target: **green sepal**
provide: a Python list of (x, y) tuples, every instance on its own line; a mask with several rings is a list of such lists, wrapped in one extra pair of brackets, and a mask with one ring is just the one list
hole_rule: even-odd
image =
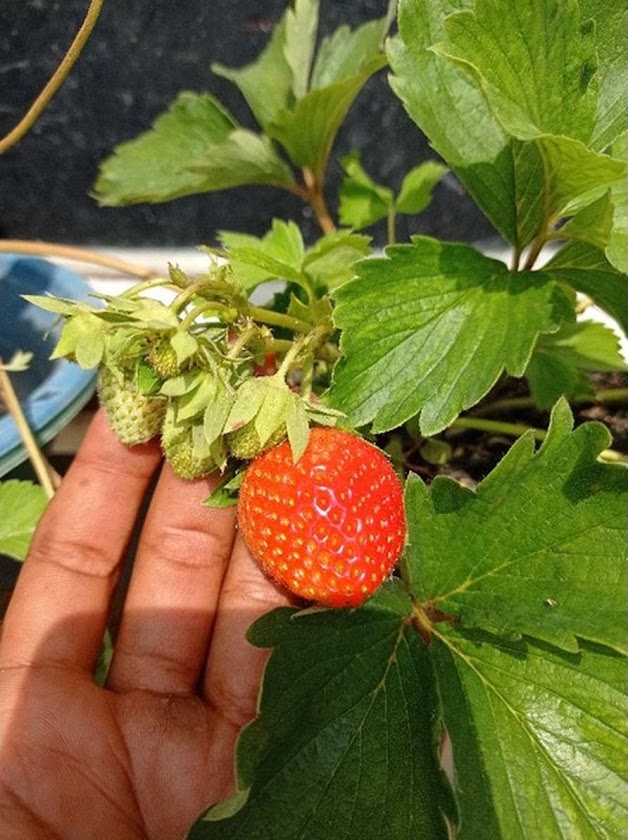
[(104, 323), (91, 312), (80, 312), (71, 316), (63, 326), (59, 340), (50, 358), (68, 358), (77, 362), (83, 369), (90, 369), (98, 366), (102, 360), (105, 349)]
[(238, 503), (239, 493), (238, 492), (244, 478), (244, 471), (239, 469), (236, 473), (228, 472), (223, 478), (213, 492), (203, 502), (204, 506), (221, 508), (234, 506)]

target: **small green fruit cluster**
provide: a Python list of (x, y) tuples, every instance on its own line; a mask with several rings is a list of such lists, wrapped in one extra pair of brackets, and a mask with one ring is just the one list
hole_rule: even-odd
[[(334, 425), (340, 414), (310, 399), (315, 348), (330, 335), (331, 323), (326, 309), (323, 324), (313, 323), (311, 335), (301, 334), (294, 339), (277, 341), (267, 326), (252, 319), (246, 290), (228, 266), (213, 267), (209, 274), (191, 280), (174, 268), (163, 281), (147, 281), (150, 288), (161, 285), (175, 293), (169, 304), (145, 295), (146, 282), (117, 297), (103, 296), (105, 306), (45, 297), (29, 298), (32, 302), (66, 319), (53, 357), (66, 357), (86, 368), (99, 366), (99, 397), (113, 431), (124, 444), (134, 446), (159, 437), (166, 460), (181, 479), (191, 480), (225, 468), (230, 459), (249, 460), (288, 438), (296, 460), (306, 448), (310, 424)], [(308, 388), (296, 388), (293, 377), (307, 364), (309, 372)], [(287, 323), (307, 326), (307, 322), (286, 314)], [(273, 321), (284, 317), (273, 313)]]

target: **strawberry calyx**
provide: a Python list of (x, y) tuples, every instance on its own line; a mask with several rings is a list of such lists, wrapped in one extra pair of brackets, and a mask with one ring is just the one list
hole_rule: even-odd
[[(287, 439), (294, 462), (300, 458), (307, 445), (311, 425), (334, 425), (342, 415), (317, 403), (316, 389), (323, 390), (329, 385), (329, 368), (325, 346), (333, 332), (330, 300), (311, 296), (306, 304), (292, 296), (285, 311), (256, 306), (249, 301), (249, 291), (228, 263), (212, 265), (207, 273), (190, 278), (178, 268), (170, 265), (167, 278), (142, 281), (118, 296), (100, 295), (96, 304), (33, 296), (30, 301), (66, 319), (54, 357), (68, 357), (86, 368), (101, 366), (99, 394), (115, 431), (124, 443), (133, 445), (161, 435), (164, 454), (180, 477), (191, 478), (217, 469), (224, 470), (229, 457), (247, 462)], [(168, 295), (152, 296), (161, 285)]]

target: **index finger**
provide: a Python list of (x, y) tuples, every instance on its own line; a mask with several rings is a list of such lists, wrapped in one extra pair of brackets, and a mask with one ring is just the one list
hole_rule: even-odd
[[(162, 458), (156, 442), (130, 448), (120, 443), (109, 427), (103, 413), (98, 411), (71, 467), (41, 520), (20, 574), (6, 616), (3, 629), (1, 657), (2, 666), (63, 664), (91, 671), (99, 654), (111, 598), (118, 575), (118, 569), (152, 475)], [(57, 625), (71, 623), (72, 617), (81, 615), (81, 631), (75, 634), (52, 632)]]

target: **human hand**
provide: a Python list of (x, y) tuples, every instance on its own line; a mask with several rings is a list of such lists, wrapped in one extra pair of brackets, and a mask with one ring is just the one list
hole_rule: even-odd
[(5, 840), (136, 838), (182, 838), (203, 808), (227, 796), (234, 788), (234, 746), (240, 728), (255, 715), (257, 690), (267, 654), (247, 644), (244, 634), (253, 620), (273, 607), (288, 604), (287, 597), (258, 569), (235, 530), (235, 510), (202, 507), (217, 478), (184, 484), (164, 465), (142, 531), (106, 687), (96, 685), (93, 676), (123, 556), (151, 478), (161, 461), (158, 444), (127, 448), (117, 441), (99, 412), (65, 480), (42, 519), (21, 572), (4, 623), (0, 655), (2, 674), (2, 821)]

